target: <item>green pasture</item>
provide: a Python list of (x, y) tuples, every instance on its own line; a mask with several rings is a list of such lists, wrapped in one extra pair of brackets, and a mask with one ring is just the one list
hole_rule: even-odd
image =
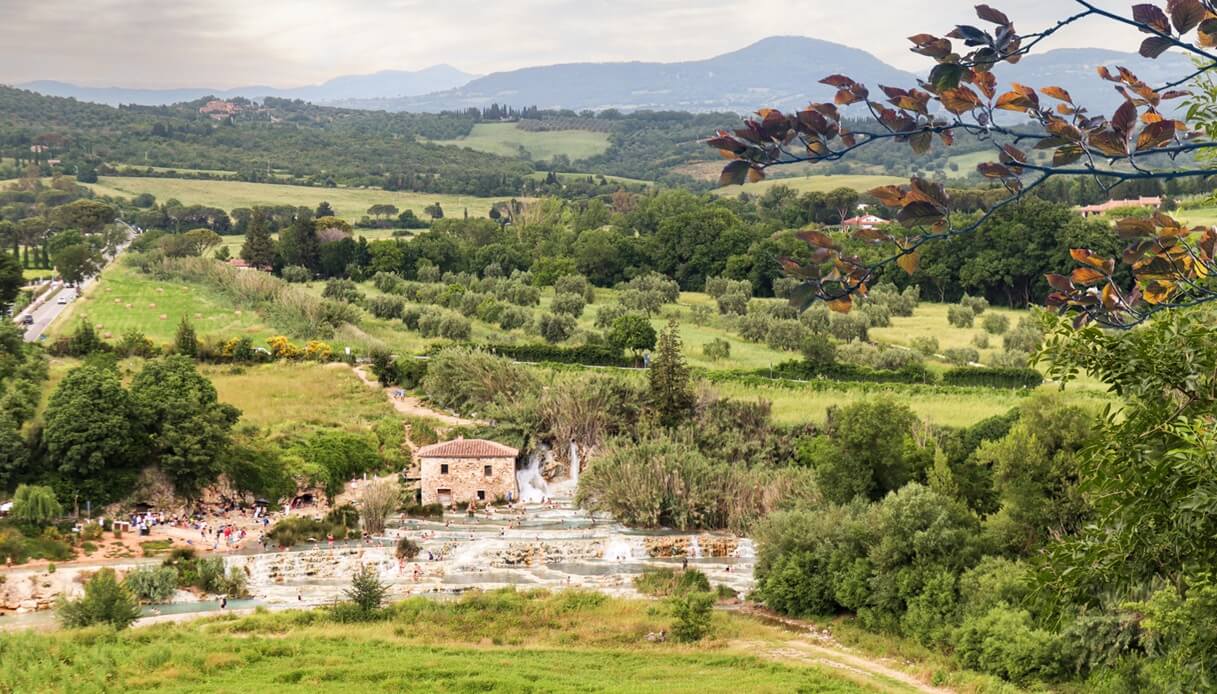
[(580, 130), (569, 130), (536, 132), (523, 130), (514, 123), (478, 123), (467, 137), (451, 140), (435, 141), (436, 144), (457, 146), (506, 157), (520, 157), (523, 153), (531, 160), (550, 160), (556, 155), (566, 155), (572, 162), (603, 154), (610, 146), (609, 133)]

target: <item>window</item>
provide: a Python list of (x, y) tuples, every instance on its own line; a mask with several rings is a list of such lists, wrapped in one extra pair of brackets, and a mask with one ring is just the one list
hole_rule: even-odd
[(441, 464), (440, 469), (440, 474), (446, 475), (449, 474), (449, 465), (447, 464)]
[(492, 465), (484, 465), (484, 476), (489, 477), (493, 476), (493, 469)]
[(486, 499), (486, 492), (483, 490), (478, 490), (477, 492), (477, 496), (478, 500), (483, 501)]

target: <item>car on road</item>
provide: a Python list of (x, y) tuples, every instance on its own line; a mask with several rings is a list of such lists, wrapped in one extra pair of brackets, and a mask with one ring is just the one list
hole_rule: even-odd
[(68, 302), (68, 298), (64, 296), (60, 296), (57, 300), (57, 304), (62, 305), (66, 305)]
[(21, 319), (21, 324), (26, 325), (33, 325), (35, 321), (32, 314), (26, 314)]

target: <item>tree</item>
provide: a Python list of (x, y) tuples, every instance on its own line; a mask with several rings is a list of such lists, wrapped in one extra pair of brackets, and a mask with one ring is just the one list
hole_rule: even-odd
[(20, 293), (20, 289), (24, 285), (23, 268), (15, 255), (9, 255), (6, 251), (0, 250), (0, 312), (10, 306)]
[(23, 484), (18, 486), (13, 498), (12, 516), (17, 520), (35, 526), (42, 526), (47, 525), (59, 518), (62, 514), (63, 510), (52, 488), (47, 486), (36, 486)]
[(568, 315), (556, 313), (544, 313), (537, 319), (537, 331), (546, 342), (553, 344), (565, 341), (573, 335), (577, 325), (575, 319)]
[(673, 319), (659, 336), (656, 353), (649, 369), (649, 394), (650, 404), (658, 413), (660, 421), (664, 426), (673, 427), (688, 418), (692, 413), (695, 397), (690, 384), (690, 374), (683, 355), (678, 323)]
[(133, 409), (143, 430), (149, 438), (148, 452), (152, 459), (173, 481), (178, 493), (193, 497), (203, 486), (218, 478), (224, 456), (231, 442), (231, 430), (239, 418), (241, 412), (230, 405), (219, 402), (214, 386), (198, 372), (194, 362), (186, 356), (172, 356), (148, 362), (131, 382), (130, 395)]
[(702, 640), (710, 631), (712, 623), (712, 612), (714, 601), (713, 593), (693, 591), (671, 597), (668, 602), (675, 621), (672, 627), (673, 638), (678, 642), (691, 643)]
[(174, 342), (174, 353), (191, 358), (197, 358), (198, 352), (198, 341), (196, 333), (192, 325), (185, 316), (183, 316), (176, 330)]
[(57, 248), (52, 255), (52, 262), (63, 279), (70, 283), (78, 283), (96, 274), (101, 269), (102, 259), (98, 252), (84, 243), (78, 243)]
[(118, 582), (115, 570), (108, 568), (97, 570), (85, 585), (83, 597), (74, 601), (60, 600), (56, 608), (59, 619), (66, 628), (79, 628), (101, 624), (107, 624), (117, 629), (126, 629), (140, 617), (140, 610), (138, 601), (130, 591)]
[(434, 220), (438, 220), (444, 218), (444, 212), (441, 204), (437, 202), (424, 207), (424, 213), (431, 217)]
[(381, 607), (388, 592), (387, 587), (380, 580), (375, 568), (370, 565), (364, 565), (353, 575), (351, 586), (344, 594), (355, 607), (362, 618), (367, 619), (372, 618)]
[(329, 202), (323, 201), (318, 206), (313, 216), (317, 218), (328, 217), (336, 217), (337, 215), (335, 210), (334, 210)]
[(358, 508), (363, 529), (370, 534), (377, 535), (384, 532), (386, 519), (402, 505), (401, 487), (394, 478), (373, 481), (364, 487), (356, 504)]
[(210, 229), (201, 228), (188, 231), (181, 234), (172, 234), (161, 237), (158, 243), (166, 255), (172, 257), (197, 257), (202, 255), (209, 249), (221, 244), (223, 240), (220, 235)]
[[(894, 264), (914, 274), (927, 244), (974, 233), (1008, 205), (1060, 179), (1090, 178), (1105, 195), (1140, 184), (1205, 178), (1217, 174), (1210, 162), (1217, 147), (1217, 82), (1210, 74), (1217, 66), (1217, 27), (1206, 21), (1211, 4), (1200, 0), (1170, 0), (1165, 11), (1155, 4), (1136, 4), (1129, 16), (1096, 7), (1090, 0), (1073, 0), (1078, 10), (1044, 31), (1021, 35), (1006, 14), (987, 5), (975, 6), (985, 28), (961, 24), (944, 37), (923, 33), (912, 36), (913, 50), (936, 63), (915, 88), (884, 86), (874, 92), (846, 75), (830, 75), (821, 82), (838, 89), (833, 103), (814, 103), (796, 114), (764, 109), (742, 129), (719, 131), (706, 142), (728, 159), (719, 185), (730, 185), (763, 178), (768, 168), (794, 163), (836, 163), (882, 143), (907, 144), (914, 154), (928, 154), (936, 137), (947, 147), (964, 134), (992, 145), (995, 160), (978, 164), (979, 175), (1004, 187), (1008, 193), (977, 217), (954, 216), (955, 202), (943, 185), (914, 176), (907, 186), (886, 186), (870, 191), (877, 202), (893, 212), (898, 226), (892, 230), (856, 229), (854, 239), (890, 249), (864, 259), (827, 234), (808, 230), (798, 234), (814, 251), (813, 259), (781, 261), (788, 272), (805, 280), (798, 295), (805, 303), (820, 298), (837, 311), (849, 311), (854, 295), (873, 283), (877, 270)], [(1093, 320), (1114, 328), (1135, 326), (1162, 309), (1217, 301), (1217, 287), (1208, 281), (1217, 269), (1217, 229), (1188, 229), (1162, 212), (1147, 218), (1126, 218), (1117, 223), (1118, 235), (1128, 243), (1123, 254), (1104, 255), (1078, 246), (1070, 250), (1079, 267), (1068, 275), (1049, 274), (1049, 304), (1077, 314), (1079, 325)], [(1003, 63), (1014, 64), (1065, 27), (1089, 21), (1111, 22), (1147, 33), (1139, 53), (1151, 60), (1174, 48), (1196, 57), (1201, 65), (1155, 88), (1124, 68), (1099, 68), (1098, 79), (1113, 83), (1124, 99), (1111, 117), (1104, 117), (1057, 86), (1032, 87), (1018, 84), (1000, 95), (997, 88)], [(854, 129), (845, 122), (839, 106), (856, 105), (876, 116), (879, 128)], [(1025, 152), (1027, 125), (1047, 135), (1031, 145), (1052, 151), (1051, 162), (1037, 161)], [(1170, 116), (1179, 111), (1172, 101), (1187, 96), (1188, 115), (1201, 132)], [(1015, 126), (1003, 112), (1021, 114), (1026, 122)], [(1195, 157), (1191, 166), (1176, 163), (1180, 155)], [(1194, 82), (1200, 95), (1177, 88)], [(1131, 281), (1121, 277), (1131, 268)]]
[(254, 208), (245, 237), (245, 241), (242, 247), (240, 257), (253, 267), (264, 269), (272, 267), (275, 263), (276, 255), (275, 244), (267, 224), (265, 213), (261, 208)]
[(49, 460), (68, 488), (80, 492), (99, 504), (119, 496), (131, 482), (136, 460), (142, 458), (145, 450), (143, 441), (133, 423), (134, 418), (130, 399), (114, 369), (86, 363), (68, 373), (52, 395), (46, 408), (43, 440)]
[(30, 451), (22, 434), (19, 425), (10, 412), (0, 412), (0, 488), (8, 489), (13, 481), (15, 481), (25, 468), (29, 461)]
[(906, 440), (910, 435), (917, 418), (906, 405), (877, 400), (860, 402), (839, 408), (830, 408), (828, 416), (828, 430), (833, 443), (840, 447), (843, 454), (838, 460), (825, 461), (834, 467), (847, 464), (852, 471), (847, 476), (855, 480), (865, 495), (875, 501), (890, 492), (899, 489), (917, 476), (917, 470), (912, 469), (905, 453)]
[(644, 351), (654, 349), (658, 335), (651, 323), (646, 317), (636, 314), (626, 314), (614, 319), (607, 337), (608, 341), (619, 349), (632, 351), (637, 359)]
[(113, 223), (117, 217), (117, 210), (111, 205), (87, 199), (81, 199), (54, 208), (50, 215), (50, 222), (56, 230), (75, 229), (85, 234), (92, 234), (100, 232), (105, 226)]
[(287, 266), (300, 266), (315, 271), (320, 267), (320, 243), (318, 238), (316, 225), (312, 216), (306, 208), (299, 208), (290, 226), (281, 232), (279, 242), (279, 251), (283, 264)]

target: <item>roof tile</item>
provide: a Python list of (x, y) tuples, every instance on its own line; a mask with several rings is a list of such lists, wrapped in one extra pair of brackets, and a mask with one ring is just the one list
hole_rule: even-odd
[(491, 458), (514, 457), (518, 456), (518, 450), (495, 442), (479, 439), (458, 439), (450, 441), (437, 443), (419, 449), (417, 456), (421, 458)]

